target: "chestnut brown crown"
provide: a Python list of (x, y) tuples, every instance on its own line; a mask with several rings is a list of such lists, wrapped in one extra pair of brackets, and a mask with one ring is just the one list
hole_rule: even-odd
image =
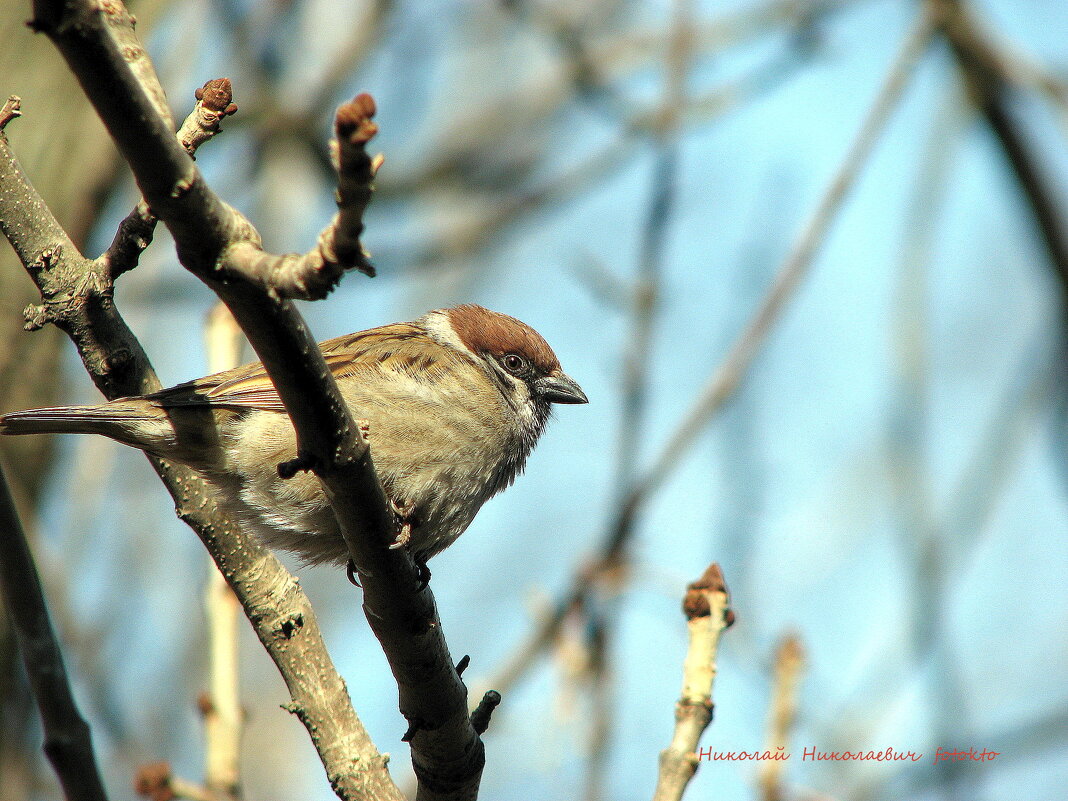
[(518, 319), (472, 304), (464, 304), (447, 310), (450, 325), (462, 344), (473, 353), (482, 357), (509, 375), (528, 384), (535, 398), (546, 403), (588, 403), (587, 397), (577, 383), (563, 372), (559, 361), (552, 349), (539, 333)]

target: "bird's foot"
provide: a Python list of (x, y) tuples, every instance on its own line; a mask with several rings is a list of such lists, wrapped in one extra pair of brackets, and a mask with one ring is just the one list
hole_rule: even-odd
[(313, 471), (318, 464), (318, 460), (310, 454), (302, 453), (298, 453), (298, 456), (294, 459), (277, 464), (278, 475), (283, 479), (290, 479), (298, 473), (304, 471)]
[(361, 439), (367, 441), (370, 430), (370, 422), (365, 419), (357, 419), (355, 422)]
[(419, 585), (416, 592), (422, 592), (429, 584), (431, 576), (431, 572), (427, 565), (426, 559), (419, 557), (415, 557), (414, 561), (417, 573), (417, 577), (419, 581)]
[(398, 549), (406, 546), (410, 543), (412, 535), (412, 529), (415, 523), (413, 514), (414, 508), (414, 504), (408, 504), (401, 502), (390, 500), (390, 506), (398, 521), (399, 529), (396, 537), (394, 541), (389, 547), (391, 549)]

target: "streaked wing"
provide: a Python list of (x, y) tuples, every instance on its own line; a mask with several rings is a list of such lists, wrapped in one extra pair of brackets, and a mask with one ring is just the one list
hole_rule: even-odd
[[(210, 406), (284, 411), (284, 407), (262, 364), (257, 362), (176, 386), (148, 396), (165, 407), (210, 405)], [(422, 330), (410, 323), (398, 323), (339, 337), (319, 343), (324, 358), (336, 378), (357, 374), (362, 370), (382, 367), (385, 362), (390, 361), (406, 341), (422, 336)]]

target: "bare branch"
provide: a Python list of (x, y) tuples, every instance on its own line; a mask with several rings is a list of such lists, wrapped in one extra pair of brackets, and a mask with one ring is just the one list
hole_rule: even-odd
[(376, 106), (370, 95), (360, 94), (352, 101), (341, 106), (337, 111), (335, 123), (336, 138), (331, 143), (332, 154), (339, 177), (337, 196), (339, 211), (319, 236), (317, 247), (306, 254), (270, 255), (259, 249), (258, 243), (242, 242), (231, 247), (224, 264), (228, 271), (274, 296), (286, 298), (322, 299), (337, 283), (346, 269), (353, 267), (370, 276), (376, 274), (359, 239), (364, 226), (361, 218), (371, 198), (373, 177), (381, 163), (381, 158), (370, 158), (364, 147), (377, 132), (377, 127), (371, 120)]
[[(309, 730), (335, 790), (344, 798), (400, 798), (385, 769), (385, 760), (375, 749), (352, 708), (345, 686), (329, 659), (311, 605), (297, 583), (274, 556), (215, 509), (214, 493), (193, 471), (150, 458), (175, 501), (178, 515), (195, 529), (242, 604), (259, 637), (284, 678), (294, 703), (290, 707)], [(70, 336), (95, 384), (108, 399), (149, 393), (161, 387), (142, 348), (113, 305), (110, 276), (99, 271), (99, 262), (82, 257), (24, 176), (5, 139), (0, 135), (0, 218), (5, 232), (41, 292), (45, 304), (30, 309), (31, 328), (53, 322)]]
[[(218, 570), (211, 569), (205, 593), (205, 606), (209, 635), (209, 690), (202, 696), (200, 705), (204, 721), (205, 760), (204, 779), (206, 787), (219, 797), (233, 801), (239, 797), (240, 777), (240, 748), (244, 719), (240, 698), (240, 671), (238, 630), (237, 626), (240, 606), (234, 594)], [(209, 316), (205, 332), (209, 368), (213, 373), (239, 366), (244, 336), (226, 307), (220, 302), (214, 306)]]
[(1040, 92), (1063, 109), (1068, 109), (1068, 81), (1046, 68), (1027, 54), (1016, 49), (1015, 44), (997, 36), (995, 31), (991, 30), (988, 22), (980, 19), (979, 10), (972, 4), (966, 4), (958, 0), (934, 0), (936, 5), (941, 2), (941, 10), (946, 16), (949, 35), (967, 50), (969, 56), (981, 65), (983, 70), (998, 77), (1002, 82), (1020, 88)]
[(51, 322), (68, 334), (76, 344), (91, 378), (107, 397), (145, 393), (159, 388), (158, 381), (146, 378), (146, 371), (150, 372), (146, 356), (121, 318), (115, 315), (109, 276), (100, 272), (97, 263), (83, 257), (23, 173), (5, 137), (0, 133), (0, 227), (42, 293), (43, 304), (27, 307), (26, 312), (26, 330), (36, 330)]
[[(797, 717), (799, 688), (805, 661), (804, 650), (798, 635), (789, 635), (783, 638), (776, 650), (773, 671), (772, 694), (769, 714), (766, 750), (773, 753), (787, 751), (790, 734)], [(785, 801), (789, 796), (783, 785), (784, 760), (771, 759), (762, 761), (758, 778), (762, 801)]]
[[(395, 521), (373, 467), (368, 446), (342, 400), (332, 374), (302, 318), (278, 286), (266, 285), (254, 259), (260, 239), (252, 227), (214, 194), (154, 109), (101, 18), (99, 0), (37, 0), (35, 26), (46, 32), (68, 61), (133, 171), (146, 200), (172, 233), (183, 265), (210, 286), (229, 307), (267, 369), (297, 432), (298, 458), (283, 468), (315, 470), (331, 502), (363, 585), (365, 613), (388, 658), (399, 686), (401, 710), (410, 723), (413, 765), (421, 783), (420, 799), (472, 797), (477, 791), (484, 760), (484, 748), (469, 719), (465, 688), (453, 667), (433, 599), (407, 552), (387, 548), (395, 537)], [(330, 740), (305, 719), (325, 763), (352, 749), (351, 734)], [(339, 775), (327, 770), (339, 796), (353, 792), (342, 780), (366, 766), (349, 761)], [(271, 616), (279, 626), (275, 635), (286, 639), (301, 631), (307, 620), (303, 616), (286, 620)], [(339, 126), (339, 134), (360, 146), (374, 130), (368, 125)], [(323, 682), (334, 672), (327, 659), (317, 658), (323, 672), (314, 679)], [(317, 673), (306, 665), (300, 674), (285, 677), (297, 680)], [(196, 510), (185, 508), (182, 513), (197, 523)], [(310, 710), (295, 704), (293, 711), (303, 718)], [(234, 587), (240, 599), (253, 588)], [(374, 109), (358, 101), (365, 118)], [(381, 779), (373, 770), (359, 776)], [(353, 717), (343, 721), (351, 727), (358, 725)], [(377, 793), (396, 792), (381, 785)], [(333, 737), (341, 733), (330, 723)]]
[[(687, 98), (687, 84), (692, 60), (694, 15), (691, 0), (675, 0), (672, 9), (672, 26), (665, 57), (662, 95), (649, 127), (655, 155), (648, 197), (648, 208), (639, 238), (636, 284), (630, 309), (629, 333), (623, 356), (621, 393), (622, 397), (614, 481), (616, 497), (621, 503), (631, 488), (643, 438), (635, 433), (642, 431), (648, 403), (651, 346), (658, 317), (665, 248), (677, 195), (680, 129)], [(588, 801), (601, 798), (604, 773), (610, 746), (614, 704), (611, 683), (610, 656), (615, 628), (615, 619), (599, 605), (586, 605), (583, 610), (591, 617), (587, 629), (592, 662), (591, 669), (592, 715), (589, 753), (584, 795)], [(627, 571), (619, 570), (615, 575), (628, 576)]]
[[(221, 119), (236, 112), (237, 108), (233, 101), (230, 81), (224, 78), (209, 81), (195, 93), (197, 102), (177, 133), (177, 139), (190, 156), (194, 156), (198, 148), (221, 131)], [(119, 225), (115, 238), (107, 250), (99, 258), (112, 280), (137, 266), (140, 256), (151, 243), (158, 218), (151, 211), (143, 198)]]
[(719, 564), (712, 563), (700, 579), (689, 585), (683, 603), (689, 634), (689, 646), (683, 668), (683, 688), (675, 713), (676, 725), (671, 743), (660, 755), (660, 767), (654, 801), (679, 801), (697, 768), (697, 747), (701, 736), (711, 720), (713, 711), (712, 694), (716, 670), (716, 658), (720, 636), (734, 621), (734, 615), (729, 606), (729, 597)]
[(810, 266), (817, 250), (902, 93), (913, 68), (929, 42), (933, 31), (933, 21), (927, 13), (923, 13), (909, 31), (863, 124), (826, 192), (780, 268), (771, 290), (766, 297), (650, 468), (636, 480), (621, 503), (594, 560), (577, 573), (570, 588), (497, 676), (493, 686), (508, 687), (526, 671), (536, 655), (552, 643), (569, 611), (582, 605), (596, 577), (606, 570), (614, 569), (634, 531), (638, 515), (644, 504), (680, 464), (682, 458), (692, 446), (697, 435), (714, 416), (740, 383), (768, 334)]
[[(560, 203), (589, 188), (595, 181), (603, 179), (633, 155), (637, 144), (656, 132), (661, 124), (663, 104), (659, 102), (637, 108), (623, 123), (619, 137), (589, 156), (585, 160), (534, 186), (524, 187), (502, 198), (483, 214), (473, 215), (437, 234), (433, 243), (419, 251), (411, 262), (417, 267), (437, 264), (443, 258), (458, 258), (469, 254), (527, 215), (537, 212), (552, 203)], [(707, 124), (766, 94), (793, 73), (787, 69), (798, 62), (799, 55), (793, 52), (763, 64), (699, 97), (687, 99), (680, 111), (682, 118), (689, 124)], [(431, 185), (438, 189), (463, 176), (469, 155), (466, 151), (438, 161), (406, 180), (384, 184), (383, 195), (394, 197)]]
[(1064, 221), (1065, 216), (1034, 146), (1024, 133), (1013, 104), (1012, 87), (1001, 61), (991, 57), (987, 41), (977, 26), (967, 6), (960, 0), (927, 0), (934, 12), (940, 15), (944, 32), (977, 106), (997, 139), (1030, 207), (1055, 273), (1061, 285), (1062, 303), (1068, 308), (1068, 228)]
[(4, 475), (0, 468), (0, 588), (32, 691), (40, 713), (45, 736), (44, 749), (61, 783), (67, 801), (106, 801), (107, 797), (95, 760), (89, 726), (79, 712), (71, 690), (58, 641), (52, 627), (39, 577)]
[(636, 486), (631, 501), (635, 507), (662, 485), (692, 446), (698, 434), (732, 394), (745, 375), (774, 325), (778, 321), (801, 281), (807, 274), (817, 252), (901, 96), (915, 65), (928, 46), (933, 30), (932, 17), (924, 11), (909, 31), (859, 131), (826, 191), (778, 272), (770, 291), (665, 446)]

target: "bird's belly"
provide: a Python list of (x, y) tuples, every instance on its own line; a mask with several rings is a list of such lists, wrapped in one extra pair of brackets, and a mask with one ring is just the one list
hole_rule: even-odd
[[(412, 531), (409, 549), (416, 558), (425, 560), (447, 547), (468, 527), (483, 502), (504, 486), (497, 480), (502, 468), (489, 454), (493, 444), (477, 437), (465, 427), (447, 426), (429, 416), (398, 418), (371, 408), (368, 430), (372, 459), (387, 496), (399, 509), (410, 510)], [(286, 416), (270, 412), (254, 412), (229, 428), (226, 471), (212, 479), (222, 492), (226, 505), (245, 527), (270, 546), (296, 552), (307, 564), (330, 563), (344, 564), (349, 560), (348, 549), (316, 475), (306, 471), (284, 480), (277, 475), (277, 464), (293, 458), (296, 452), (295, 434)]]

